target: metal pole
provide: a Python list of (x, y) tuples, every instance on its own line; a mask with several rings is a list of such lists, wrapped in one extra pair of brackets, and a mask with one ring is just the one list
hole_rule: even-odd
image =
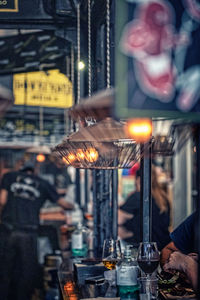
[(94, 256), (97, 257), (98, 245), (98, 229), (97, 206), (96, 186), (96, 170), (92, 170), (92, 184), (93, 202), (93, 225), (94, 243)]
[[(25, 131), (26, 125), (26, 121), (27, 107), (27, 103), (28, 93), (27, 89), (28, 89), (27, 77), (27, 73), (25, 73), (24, 78), (24, 98), (23, 113), (22, 117), (23, 123), (23, 133), (25, 136), (26, 138), (26, 129)], [(40, 131), (39, 131), (39, 135), (40, 134)], [(40, 130), (40, 128), (38, 129)], [(39, 136), (40, 139), (40, 135)]]
[(93, 172), (93, 220), (94, 244), (94, 254), (96, 258), (101, 257), (102, 252), (102, 248), (100, 242), (100, 200), (100, 188), (99, 190), (100, 184), (100, 171), (95, 169), (91, 172)]
[(110, 238), (112, 234), (111, 229), (111, 213), (110, 196), (110, 170), (105, 170), (104, 186), (105, 190), (104, 194), (104, 198), (105, 216), (104, 226), (105, 228), (105, 238)]
[(100, 211), (100, 216), (99, 220), (100, 220), (99, 226), (100, 230), (100, 238), (99, 236), (100, 245), (103, 245), (104, 238), (105, 234), (104, 229), (104, 184), (105, 174), (105, 170), (101, 170), (100, 173), (99, 191), (99, 197), (100, 203), (99, 207)]
[(80, 204), (78, 205), (81, 206), (81, 196), (80, 192), (81, 194), (80, 183), (80, 170), (78, 169), (76, 169), (76, 178), (75, 176), (76, 186), (75, 190), (76, 196), (76, 203)]
[(142, 145), (141, 144), (142, 155), (143, 153), (141, 160), (141, 210), (142, 214), (141, 221), (141, 239), (143, 242), (147, 242), (151, 241), (151, 205), (152, 207), (151, 200), (151, 142), (149, 142)]
[(86, 168), (84, 171), (84, 211), (87, 212), (88, 208), (89, 191), (88, 186), (88, 171)]
[(112, 172), (112, 227), (113, 239), (117, 239), (118, 235), (118, 170), (116, 169), (115, 168)]
[(200, 234), (199, 230), (200, 226), (200, 126), (198, 123), (196, 130), (195, 138), (196, 146), (196, 156), (197, 154), (196, 161), (196, 188), (197, 192), (196, 203), (196, 209), (197, 215), (196, 213), (195, 232), (195, 238), (196, 248), (198, 252), (198, 281), (197, 294), (197, 298), (200, 299)]

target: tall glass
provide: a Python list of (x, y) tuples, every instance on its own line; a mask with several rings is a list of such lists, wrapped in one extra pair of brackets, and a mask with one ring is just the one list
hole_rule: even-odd
[(159, 264), (160, 257), (156, 242), (141, 242), (138, 251), (138, 256), (137, 258), (138, 264), (140, 268), (146, 275), (149, 280), (151, 276), (151, 275), (157, 268)]
[(104, 272), (104, 277), (108, 283), (108, 288), (106, 292), (105, 297), (116, 297), (116, 291), (117, 293), (116, 286), (116, 265), (122, 257), (120, 241), (111, 238), (109, 239), (104, 240), (102, 258), (103, 265), (109, 270)]

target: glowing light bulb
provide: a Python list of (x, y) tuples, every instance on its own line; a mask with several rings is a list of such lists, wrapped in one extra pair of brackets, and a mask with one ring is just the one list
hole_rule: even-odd
[(78, 64), (78, 68), (79, 70), (83, 70), (85, 67), (85, 65), (83, 61), (79, 61)]
[(69, 161), (64, 157), (62, 157), (62, 161), (66, 164), (69, 165)]
[(98, 151), (94, 148), (90, 148), (86, 151), (85, 156), (86, 154), (86, 159), (90, 162), (96, 162), (99, 156)]
[(126, 129), (128, 136), (138, 142), (147, 142), (150, 138), (152, 134), (152, 121), (149, 119), (134, 119), (127, 122)]
[(36, 160), (39, 162), (44, 162), (45, 160), (45, 155), (41, 154), (39, 154), (36, 156)]
[(81, 149), (77, 149), (77, 151), (76, 156), (79, 161), (85, 159), (85, 154), (83, 150)]
[(70, 153), (69, 155), (68, 153), (67, 160), (70, 162), (68, 163), (73, 163), (76, 159), (76, 155), (72, 153)]

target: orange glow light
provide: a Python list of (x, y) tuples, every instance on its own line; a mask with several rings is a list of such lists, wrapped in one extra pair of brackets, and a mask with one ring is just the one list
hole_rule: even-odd
[(69, 165), (69, 161), (64, 157), (62, 157), (62, 161), (66, 164)]
[(77, 149), (77, 151), (76, 156), (79, 161), (85, 159), (85, 154), (83, 150), (81, 149)]
[(90, 148), (86, 151), (85, 156), (86, 154), (86, 159), (90, 162), (96, 162), (97, 160), (99, 155), (97, 150), (94, 148)]
[(44, 162), (45, 160), (45, 155), (41, 154), (39, 154), (36, 156), (36, 160), (39, 162)]
[(150, 138), (152, 134), (152, 121), (149, 119), (133, 119), (135, 120), (130, 120), (127, 124), (127, 133), (129, 137), (133, 139), (137, 142), (147, 142)]
[(67, 160), (70, 162), (68, 163), (73, 163), (76, 159), (76, 155), (72, 153), (70, 153), (69, 155), (68, 153)]

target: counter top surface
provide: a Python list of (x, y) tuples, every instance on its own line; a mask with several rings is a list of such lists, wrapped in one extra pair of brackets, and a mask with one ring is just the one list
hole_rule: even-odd
[[(78, 283), (77, 279), (76, 270), (74, 270), (74, 261), (69, 256), (70, 254), (65, 255), (65, 260), (63, 266), (64, 267), (59, 270), (58, 274), (60, 287), (62, 292), (63, 300), (76, 300), (92, 298), (113, 298), (117, 299), (117, 291), (116, 287), (109, 288), (107, 281), (102, 281), (98, 284), (89, 284), (84, 281)], [(179, 299), (189, 300), (195, 299), (195, 294), (190, 293), (183, 295), (185, 296), (179, 295), (172, 295), (165, 289), (159, 289), (159, 299), (170, 299), (168, 300)], [(103, 278), (103, 271), (102, 276)]]

